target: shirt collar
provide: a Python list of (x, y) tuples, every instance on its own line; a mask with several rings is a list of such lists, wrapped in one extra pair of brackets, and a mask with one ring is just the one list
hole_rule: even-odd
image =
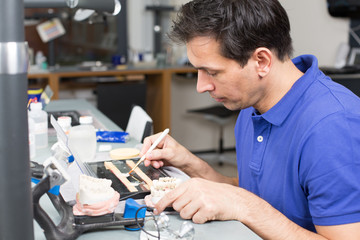
[(318, 62), (315, 56), (311, 55), (304, 55), (297, 57), (292, 60), (298, 69), (305, 74), (297, 80), (292, 87), (278, 103), (261, 116), (273, 125), (280, 126), (295, 106), (295, 105), (306, 90), (315, 80), (315, 76), (319, 71), (318, 66)]

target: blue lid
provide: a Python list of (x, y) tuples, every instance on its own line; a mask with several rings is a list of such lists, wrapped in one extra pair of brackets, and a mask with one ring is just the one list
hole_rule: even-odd
[(71, 155), (67, 158), (69, 163), (72, 163), (74, 161), (74, 157), (75, 156)]

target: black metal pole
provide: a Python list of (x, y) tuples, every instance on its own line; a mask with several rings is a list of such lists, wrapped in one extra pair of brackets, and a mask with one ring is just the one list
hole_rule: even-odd
[(172, 6), (158, 5), (154, 5), (152, 6), (146, 6), (146, 10), (150, 10), (154, 12), (154, 56), (158, 55), (157, 54), (157, 53), (161, 53), (164, 50), (162, 44), (162, 38), (163, 32), (162, 28), (161, 23), (162, 12), (174, 11), (174, 7)]
[(48, 65), (50, 68), (55, 66), (56, 61), (55, 60), (55, 40), (52, 40), (48, 42), (48, 51), (49, 49), (48, 56)]
[(68, 7), (65, 0), (28, 0), (24, 0), (24, 6), (27, 8), (59, 8)]
[(28, 58), (27, 47), (24, 36), (24, 5), (23, 0), (0, 0), (0, 111), (0, 214), (0, 239), (10, 239), (14, 240), (33, 239), (34, 237), (32, 207), (32, 199), (30, 177), (29, 147), (28, 142), (28, 127), (26, 106), (27, 102), (27, 72)]
[(127, 30), (127, 0), (120, 0), (121, 6), (121, 13), (116, 16), (117, 40), (117, 54), (120, 54), (125, 56), (126, 60), (128, 60), (128, 46), (127, 35), (128, 37)]
[(156, 27), (159, 29), (154, 29), (154, 49), (155, 57), (157, 53), (161, 53), (163, 49), (162, 48), (162, 34), (161, 19), (161, 11), (159, 10), (155, 10), (154, 12), (155, 14), (154, 27)]

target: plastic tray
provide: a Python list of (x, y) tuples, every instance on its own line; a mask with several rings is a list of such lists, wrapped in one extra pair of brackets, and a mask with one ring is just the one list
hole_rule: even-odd
[[(138, 192), (130, 192), (126, 187), (111, 171), (106, 169), (103, 162), (96, 162), (94, 163), (87, 163), (90, 168), (95, 174), (99, 178), (106, 178), (112, 180), (112, 187), (120, 193), (120, 201), (130, 197), (136, 199), (144, 198), (147, 195), (151, 192), (144, 187), (145, 182), (134, 172), (128, 178), (129, 181), (133, 183), (139, 183), (139, 185), (135, 186)], [(138, 167), (152, 180), (156, 180), (162, 177), (169, 177), (166, 173), (160, 169), (156, 169), (152, 167), (145, 167), (142, 163)], [(111, 162), (119, 169), (121, 173), (127, 173), (132, 169), (126, 165), (126, 160), (119, 160)], [(136, 164), (137, 159), (132, 159)]]

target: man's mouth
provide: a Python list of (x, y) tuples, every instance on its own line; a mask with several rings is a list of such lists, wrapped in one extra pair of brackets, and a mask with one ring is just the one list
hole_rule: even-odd
[(225, 101), (225, 98), (223, 98), (211, 95), (211, 96), (214, 100), (218, 102), (222, 102)]

